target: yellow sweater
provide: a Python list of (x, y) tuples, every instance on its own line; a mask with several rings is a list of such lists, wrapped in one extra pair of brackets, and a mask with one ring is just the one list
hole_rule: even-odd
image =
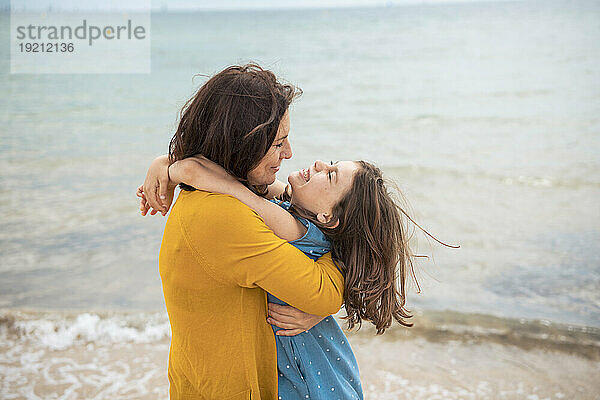
[(256, 212), (231, 196), (200, 191), (182, 191), (172, 209), (165, 228), (159, 262), (164, 295), (172, 332), (168, 371), (171, 399), (233, 400), (242, 399), (277, 399), (276, 347), (272, 329), (267, 323), (267, 291), (284, 301), (306, 312), (323, 316), (339, 312), (343, 299), (343, 278), (333, 263), (329, 252), (316, 262), (273, 233)]

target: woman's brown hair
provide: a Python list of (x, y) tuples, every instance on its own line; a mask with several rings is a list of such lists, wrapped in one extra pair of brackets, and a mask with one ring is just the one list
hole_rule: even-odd
[[(170, 142), (169, 151), (170, 163), (199, 154), (218, 164), (249, 187), (248, 173), (257, 166), (268, 151), (276, 137), (280, 122), (293, 99), (301, 94), (301, 90), (290, 84), (279, 83), (273, 73), (255, 64), (248, 64), (241, 66), (231, 66), (216, 74), (201, 86), (197, 92), (182, 108), (178, 127)], [(190, 186), (181, 183), (181, 188), (185, 190), (196, 190)], [(265, 187), (253, 187), (256, 192), (263, 192)]]
[[(405, 307), (406, 298), (405, 285), (408, 271), (413, 269), (412, 254), (409, 247), (407, 231), (402, 215), (407, 215), (395, 201), (385, 185), (381, 171), (375, 166), (364, 161), (357, 161), (358, 169), (354, 174), (351, 188), (333, 208), (331, 222), (324, 224), (318, 221), (315, 214), (297, 205), (291, 204), (290, 212), (311, 220), (321, 229), (331, 244), (332, 258), (345, 276), (344, 303), (349, 330), (356, 325), (361, 326), (363, 320), (372, 322), (375, 326), (378, 334), (382, 334), (395, 320), (403, 326), (413, 326), (405, 320), (413, 317)], [(285, 192), (283, 200), (290, 200), (290, 196)], [(338, 219), (339, 225), (332, 227)]]

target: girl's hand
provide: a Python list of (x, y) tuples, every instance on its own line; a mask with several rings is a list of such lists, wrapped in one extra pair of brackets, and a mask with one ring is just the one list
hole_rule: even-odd
[[(136, 192), (136, 196), (141, 198), (140, 199), (140, 211), (143, 217), (144, 216), (148, 213), (148, 212), (150, 208), (145, 195), (143, 191), (143, 185), (142, 185), (140, 186), (139, 186)], [(152, 210), (151, 213), (152, 215), (156, 214), (157, 210)]]
[(276, 335), (283, 336), (293, 336), (307, 331), (322, 321), (325, 317), (309, 314), (290, 306), (285, 306), (273, 303), (268, 303), (268, 310), (269, 316), (267, 320), (268, 323), (283, 329), (276, 332)]
[[(151, 215), (155, 215), (158, 211), (158, 210), (151, 208), (146, 198), (145, 194), (143, 190), (143, 185), (138, 187), (136, 194), (140, 199), (140, 211), (142, 216), (146, 216), (149, 211)], [(165, 199), (166, 203), (171, 204), (174, 194), (173, 190), (169, 190), (167, 194), (167, 198)]]
[(159, 212), (164, 216), (169, 209), (173, 198), (175, 186), (170, 184), (168, 172), (169, 160), (167, 155), (163, 155), (158, 157), (152, 162), (141, 190), (138, 187), (137, 196), (141, 198), (140, 205), (140, 209), (142, 215), (146, 215), (149, 209), (152, 208), (151, 216)]

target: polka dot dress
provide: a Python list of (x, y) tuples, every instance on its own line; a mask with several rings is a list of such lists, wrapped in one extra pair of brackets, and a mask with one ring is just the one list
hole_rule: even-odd
[[(357, 362), (347, 339), (338, 324), (333, 317), (329, 316), (308, 331), (292, 337), (276, 336), (279, 399), (283, 400), (310, 399), (344, 400), (349, 399), (363, 399)], [(313, 259), (317, 259), (330, 250), (330, 245), (322, 232), (311, 222), (302, 218), (298, 218), (307, 228), (306, 234), (301, 238), (290, 243)], [(279, 304), (288, 305), (269, 293), (267, 301)], [(285, 202), (280, 204), (283, 208), (289, 209), (289, 203)], [(280, 328), (273, 326), (274, 333)]]

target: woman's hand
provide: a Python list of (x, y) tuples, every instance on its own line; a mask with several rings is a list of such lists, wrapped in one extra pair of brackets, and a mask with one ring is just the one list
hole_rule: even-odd
[(283, 329), (276, 332), (276, 335), (283, 336), (294, 336), (300, 333), (307, 331), (322, 321), (325, 317), (309, 314), (290, 306), (285, 306), (273, 303), (268, 303), (268, 309), (269, 317), (267, 318), (267, 322)]
[(173, 199), (175, 185), (170, 184), (168, 172), (169, 164), (169, 160), (167, 155), (163, 155), (158, 157), (152, 162), (147, 174), (144, 184), (138, 189), (136, 194), (140, 199), (140, 212), (145, 216), (151, 207), (152, 209), (151, 216), (160, 211), (163, 216), (167, 213)]

